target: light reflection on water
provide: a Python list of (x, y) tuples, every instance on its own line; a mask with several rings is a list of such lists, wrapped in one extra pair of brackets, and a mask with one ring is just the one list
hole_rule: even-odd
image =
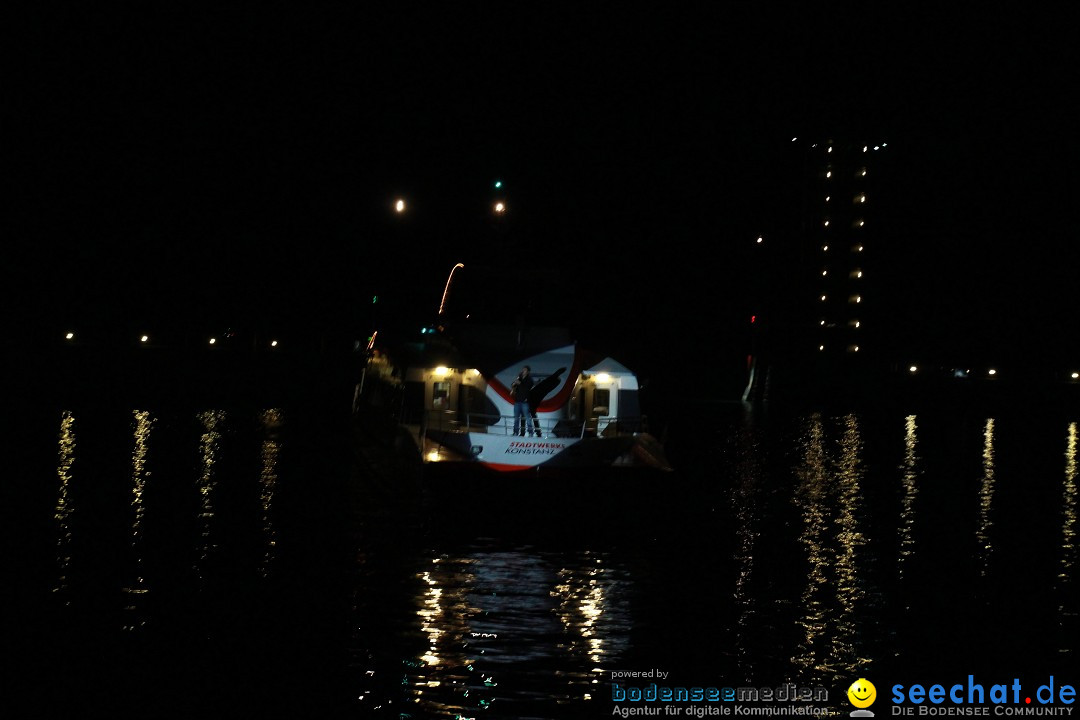
[(276, 554), (277, 546), (277, 532), (274, 521), (274, 501), (278, 480), (278, 466), (281, 443), (279, 437), (279, 430), (283, 421), (283, 411), (279, 408), (271, 408), (260, 412), (260, 421), (264, 434), (261, 447), (260, 496), (261, 526), (263, 537), (264, 551), (259, 573), (264, 577), (269, 577)]
[[(1076, 558), (1077, 488), (1077, 463), (1078, 423), (1072, 422), (1068, 427), (1065, 457), (1065, 470), (1063, 486), (1062, 509), (1063, 517), (1061, 559), (1060, 570), (1057, 576), (1057, 589), (1061, 600), (1058, 608), (1059, 628), (1059, 638), (1063, 639), (1070, 633), (1075, 632), (1075, 626), (1078, 609), (1072, 594), (1074, 583), (1073, 575)], [(1065, 645), (1058, 650), (1063, 657), (1072, 657), (1075, 653), (1075, 647)]]
[(53, 592), (64, 593), (68, 590), (68, 573), (71, 563), (72, 530), (70, 526), (73, 510), (70, 489), (75, 461), (76, 439), (74, 414), (70, 411), (64, 411), (61, 415), (57, 476), (59, 480), (59, 487), (54, 516), (58, 527), (57, 554), (58, 576)]
[[(173, 510), (154, 506), (151, 494), (158, 492), (155, 467), (166, 464), (187, 465), (180, 457), (156, 458), (160, 432), (176, 433), (185, 423), (174, 419), (166, 432), (160, 428), (161, 417), (152, 410), (131, 409), (128, 436), (130, 450), (126, 513), (127, 531), (126, 552), (116, 554), (116, 562), (122, 564), (123, 629), (131, 631), (145, 627), (148, 621), (146, 598), (152, 590), (151, 569), (147, 567), (149, 549), (148, 531), (160, 532)], [(77, 499), (92, 500), (105, 491), (100, 468), (80, 462), (82, 470), (76, 474), (79, 417), (74, 410), (60, 412), (56, 473), (58, 484), (52, 513), (55, 527), (56, 561), (52, 591), (67, 606), (72, 593), (71, 574), (85, 571), (75, 551), (86, 543), (85, 532), (93, 526), (93, 517), (75, 527)], [(228, 415), (223, 409), (211, 409), (193, 414), (200, 432), (193, 438), (195, 515), (188, 518), (195, 532), (190, 565), (197, 580), (205, 580), (209, 561), (216, 552), (221, 529), (216, 526), (215, 498), (221, 482), (220, 467)], [(267, 578), (276, 553), (277, 531), (274, 520), (274, 501), (278, 480), (279, 456), (282, 444), (279, 434), (284, 415), (279, 407), (256, 412), (263, 436), (260, 443), (259, 509), (264, 550), (257, 572)], [(172, 528), (178, 538), (187, 534), (185, 527)], [(236, 484), (237, 477), (226, 477), (224, 482)]]
[(132, 478), (131, 501), (132, 514), (131, 535), (131, 545), (133, 566), (133, 579), (124, 586), (123, 591), (128, 598), (125, 610), (128, 616), (124, 626), (124, 630), (136, 630), (146, 625), (148, 620), (144, 611), (143, 598), (150, 590), (145, 578), (144, 559), (144, 539), (145, 535), (144, 520), (146, 512), (145, 495), (151, 474), (147, 466), (148, 462), (150, 437), (155, 421), (154, 416), (147, 410), (134, 410), (133, 414), (134, 422), (134, 447), (132, 453)]
[(732, 493), (732, 508), (735, 519), (734, 533), (736, 538), (735, 555), (737, 566), (734, 595), (737, 608), (736, 635), (735, 641), (741, 680), (749, 683), (755, 675), (755, 657), (753, 651), (753, 620), (757, 611), (757, 600), (751, 585), (754, 574), (755, 541), (758, 535), (758, 516), (760, 512), (757, 501), (758, 486), (763, 475), (756, 434), (752, 426), (739, 429), (737, 446), (736, 471), (737, 484)]
[(911, 560), (915, 552), (915, 542), (913, 536), (915, 517), (914, 509), (919, 487), (918, 482), (920, 474), (919, 463), (916, 415), (908, 415), (905, 419), (905, 435), (901, 482), (903, 491), (900, 514), (898, 572), (900, 579), (904, 578), (905, 567)]
[(860, 612), (866, 598), (864, 583), (860, 570), (861, 548), (867, 543), (861, 527), (864, 514), (862, 508), (863, 499), (861, 486), (864, 474), (861, 458), (862, 442), (856, 417), (848, 414), (843, 421), (844, 426), (840, 446), (840, 461), (836, 473), (838, 510), (836, 543), (840, 546), (836, 558), (836, 574), (837, 598), (840, 604), (833, 643), (831, 669), (838, 674), (859, 674), (858, 668), (869, 663), (870, 659), (863, 657), (859, 634)]
[(1076, 549), (1077, 495), (1077, 436), (1078, 432), (1077, 423), (1073, 421), (1068, 428), (1067, 442), (1065, 456), (1066, 460), (1063, 493), (1062, 565), (1059, 577), (1064, 579), (1071, 576), (1071, 571), (1075, 563)]
[(836, 676), (861, 672), (860, 668), (870, 663), (861, 646), (860, 615), (866, 594), (861, 573), (862, 547), (867, 543), (860, 526), (863, 518), (861, 485), (864, 474), (861, 457), (862, 444), (857, 416), (849, 415), (839, 419), (839, 437), (834, 440), (838, 450), (831, 454), (823, 418), (816, 414), (810, 418), (800, 442), (803, 459), (796, 472), (799, 480), (794, 501), (802, 507), (803, 527), (799, 538), (809, 566), (806, 585), (801, 598), (803, 614), (797, 623), (805, 630), (799, 653), (791, 659), (793, 664), (804, 672), (803, 677), (814, 682), (829, 680)]
[(214, 494), (217, 481), (215, 466), (219, 454), (222, 435), (220, 430), (225, 421), (225, 412), (221, 410), (209, 410), (198, 414), (198, 418), (204, 430), (200, 438), (201, 472), (196, 484), (200, 500), (199, 520), (200, 524), (200, 546), (195, 567), (196, 575), (200, 580), (204, 579), (204, 571), (207, 562), (216, 547), (212, 534), (212, 527), (214, 515)]
[[(564, 555), (519, 548), (498, 550), (471, 548), (459, 554), (444, 554), (431, 558), (416, 574), (414, 630), (423, 640), (415, 655), (403, 660), (405, 669), (399, 702), (407, 703), (406, 712), (428, 717), (473, 717), (482, 712), (491, 717), (515, 717), (519, 703), (556, 707), (586, 707), (603, 696), (605, 672), (618, 665), (630, 646), (631, 618), (627, 602), (632, 589), (626, 569), (617, 565), (604, 553), (589, 551)], [(363, 705), (386, 710), (393, 698), (363, 698)]]
[(558, 616), (563, 625), (564, 641), (561, 646), (572, 656), (585, 657), (591, 666), (590, 672), (598, 677), (603, 673), (602, 665), (617, 661), (630, 646), (625, 636), (631, 628), (630, 617), (626, 605), (626, 597), (630, 590), (630, 583), (622, 570), (611, 566), (609, 560), (602, 554), (586, 551), (579, 565), (561, 567), (557, 572), (558, 582), (550, 595), (558, 600)]
[(824, 431), (820, 415), (815, 414), (810, 419), (801, 441), (804, 459), (803, 464), (797, 471), (799, 481), (794, 500), (801, 506), (803, 527), (798, 540), (803, 547), (809, 566), (806, 586), (799, 601), (804, 613), (797, 623), (804, 629), (804, 638), (799, 647), (799, 654), (791, 659), (797, 667), (816, 669), (823, 667), (824, 662), (820, 657), (823, 653), (822, 647), (827, 641), (829, 600), (826, 595), (829, 589), (827, 572), (832, 560), (831, 553), (826, 546), (827, 516), (826, 500), (828, 479), (823, 435)]
[[(1054, 593), (1045, 621), (1060, 632), (1046, 640), (1063, 658), (1076, 652), (1071, 635), (1077, 608), (1071, 594), (1076, 561), (1078, 423), (1066, 422), (1063, 481), (1060, 424), (1053, 428), (1054, 457), (1030, 459), (1019, 473), (1011, 462), (1015, 427), (983, 415), (974, 426), (943, 432), (938, 418), (920, 413), (892, 417), (878, 425), (859, 415), (809, 415), (779, 426), (739, 419), (724, 438), (729, 455), (710, 446), (707, 477), (720, 511), (695, 515), (692, 496), (673, 521), (644, 519), (616, 529), (636, 539), (627, 547), (573, 539), (555, 546), (488, 537), (467, 513), (456, 520), (466, 540), (428, 536), (422, 544), (385, 550), (380, 571), (357, 578), (350, 592), (365, 598), (353, 641), (366, 671), (394, 677), (374, 690), (369, 676), (355, 678), (343, 703), (423, 716), (568, 717), (571, 708), (600, 711), (613, 669), (644, 669), (657, 654), (678, 663), (682, 642), (699, 645), (695, 658), (717, 662), (708, 676), (682, 675), (684, 682), (823, 683), (875, 673), (907, 639), (896, 625), (886, 643), (874, 634), (880, 618), (933, 625), (938, 608), (916, 579), (958, 577), (948, 590), (971, 594), (946, 607), (963, 607), (976, 596), (962, 578), (998, 575), (1036, 540), (1021, 536), (1040, 515), (1019, 516), (1010, 498), (1045, 494), (1045, 504), (1026, 507), (1060, 516), (1037, 553), (1027, 589)], [(130, 411), (115, 437), (123, 452), (123, 496), (111, 494), (115, 532), (125, 545), (112, 561), (124, 599), (121, 625), (128, 631), (157, 623), (156, 608), (169, 592), (157, 542), (172, 537), (185, 573), (195, 569), (200, 593), (219, 574), (235, 585), (258, 582), (244, 592), (257, 605), (279, 580), (293, 581), (312, 548), (297, 548), (288, 520), (299, 504), (339, 503), (340, 499), (292, 493), (294, 465), (280, 462), (292, 430), (280, 408), (191, 412), (181, 419), (145, 409)], [(98, 491), (92, 430), (77, 411), (59, 415), (56, 467), (44, 512), (53, 511), (48, 588), (62, 599), (78, 595), (85, 561), (83, 507)], [(1012, 589), (990, 582), (977, 600), (990, 609)], [(671, 572), (662, 572), (678, 555), (688, 559)], [(255, 420), (253, 433), (233, 431)], [(323, 572), (348, 572), (325, 564)]]
[(995, 473), (994, 439), (995, 427), (995, 422), (994, 418), (987, 418), (984, 430), (984, 443), (982, 455), (983, 463), (983, 473), (979, 493), (979, 524), (976, 532), (977, 550), (980, 561), (980, 574), (986, 576), (993, 547), (991, 541), (991, 531), (993, 524), (992, 511), (996, 478)]

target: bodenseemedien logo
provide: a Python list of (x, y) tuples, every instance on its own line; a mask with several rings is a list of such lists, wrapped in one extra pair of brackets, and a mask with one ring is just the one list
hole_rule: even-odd
[(849, 702), (857, 709), (849, 713), (851, 717), (874, 717), (874, 713), (868, 709), (874, 702), (876, 698), (876, 688), (870, 681), (863, 678), (860, 678), (850, 685), (847, 691)]

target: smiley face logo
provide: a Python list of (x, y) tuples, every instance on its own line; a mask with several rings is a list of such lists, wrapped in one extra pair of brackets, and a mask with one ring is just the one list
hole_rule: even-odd
[(853, 683), (847, 690), (847, 696), (852, 705), (858, 708), (866, 708), (873, 704), (876, 698), (876, 688), (870, 681), (860, 678)]

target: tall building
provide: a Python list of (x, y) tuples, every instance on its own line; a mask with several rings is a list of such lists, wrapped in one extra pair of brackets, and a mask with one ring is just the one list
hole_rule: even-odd
[(801, 243), (806, 250), (804, 266), (813, 295), (804, 299), (814, 310), (803, 317), (802, 322), (810, 325), (807, 339), (825, 367), (844, 358), (875, 354), (877, 327), (874, 273), (883, 269), (875, 264), (875, 243), (880, 234), (877, 222), (880, 217), (883, 165), (887, 144), (841, 141), (830, 139), (806, 144), (803, 165), (803, 223)]
[(805, 391), (854, 382), (862, 372), (879, 369), (889, 351), (884, 306), (886, 268), (881, 260), (890, 253), (880, 253), (888, 226), (887, 143), (825, 137), (820, 139), (793, 138), (779, 187), (771, 237), (757, 238), (753, 283), (751, 345), (748, 361), (750, 378), (743, 397), (768, 397), (770, 385), (783, 385), (786, 393)]

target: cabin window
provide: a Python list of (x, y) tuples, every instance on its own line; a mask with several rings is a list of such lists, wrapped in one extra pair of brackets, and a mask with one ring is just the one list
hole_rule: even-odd
[(450, 385), (449, 381), (436, 381), (433, 385), (433, 396), (432, 407), (437, 410), (447, 410), (449, 405)]
[(500, 412), (485, 396), (483, 391), (472, 385), (460, 385), (458, 395), (458, 413), (462, 416), (475, 415), (469, 422), (490, 424), (496, 422)]
[[(594, 392), (593, 404), (594, 414), (599, 415), (607, 415), (610, 407), (610, 389), (603, 389), (597, 388)], [(595, 412), (597, 408), (602, 408), (602, 412)]]

